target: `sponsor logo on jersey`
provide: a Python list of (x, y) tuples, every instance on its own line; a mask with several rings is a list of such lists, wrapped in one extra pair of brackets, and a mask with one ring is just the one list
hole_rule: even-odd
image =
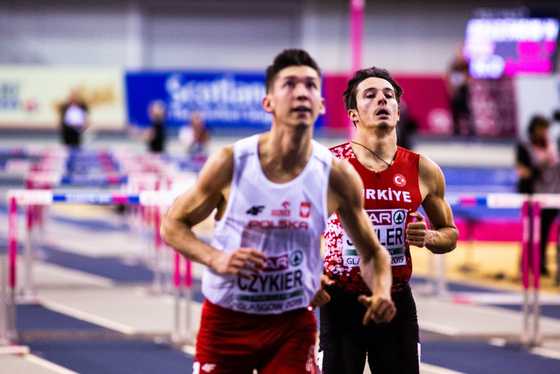
[(274, 209), (271, 211), (271, 215), (274, 216), (290, 216), (291, 212), (289, 208), (290, 208), (290, 203), (286, 201), (281, 204), (283, 208), (284, 209)]
[(194, 362), (193, 365), (193, 374), (207, 373), (211, 373), (212, 372), (217, 368), (217, 364), (209, 363), (207, 363), (201, 366), (201, 362)]
[(246, 215), (247, 214), (255, 216), (259, 214), (264, 210), (265, 206), (264, 205), (261, 205), (257, 206), (253, 206), (246, 211)]
[(263, 271), (267, 272), (268, 271), (276, 271), (288, 269), (289, 265), (289, 258), (287, 254), (277, 257), (268, 257), (265, 261), (265, 267)]
[(397, 224), (402, 224), (406, 219), (406, 212), (402, 210), (396, 210), (393, 215), (393, 221)]
[(377, 210), (373, 211), (369, 211), (367, 212), (369, 216), (370, 219), (374, 225), (391, 225), (393, 216), (391, 211), (389, 210)]
[(291, 266), (296, 267), (300, 265), (302, 263), (303, 259), (304, 256), (303, 251), (298, 249), (299, 250), (295, 250), (290, 254), (290, 258), (289, 258)]
[(376, 225), (383, 225), (402, 224), (406, 219), (406, 210), (367, 210), (368, 215), (371, 221)]

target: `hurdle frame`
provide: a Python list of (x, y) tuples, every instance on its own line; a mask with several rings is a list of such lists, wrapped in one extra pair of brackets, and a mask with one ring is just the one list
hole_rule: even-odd
[[(523, 262), (522, 271), (524, 299), (523, 312), (522, 341), (527, 345), (532, 347), (540, 345), (542, 341), (539, 324), (540, 316), (539, 300), (540, 254), (539, 243), (540, 211), (541, 207), (560, 207), (560, 195), (544, 194), (536, 194), (532, 195), (495, 193), (482, 196), (472, 195), (464, 195), (448, 196), (447, 199), (451, 206), (462, 204), (466, 206), (486, 206), (490, 208), (521, 208), (524, 231), (523, 236), (523, 257), (528, 259), (529, 251), (533, 251), (532, 268), (528, 260)], [(9, 190), (7, 194), (9, 205), (10, 239), (9, 282), (11, 289), (12, 307), (15, 307), (15, 261), (17, 250), (17, 205), (47, 205), (57, 202), (99, 204), (138, 204), (142, 206), (171, 206), (177, 195), (172, 191), (142, 191), (137, 194), (129, 194), (121, 192), (101, 191), (90, 192), (86, 191), (58, 193), (51, 190)], [(186, 341), (185, 337), (180, 332), (179, 324), (176, 320), (175, 340), (180, 341)], [(438, 289), (445, 289), (445, 282), (444, 271), (439, 271), (440, 276)], [(176, 304), (182, 293), (174, 277)], [(440, 270), (444, 265), (444, 256), (440, 256)], [(15, 324), (15, 315), (10, 317), (8, 322)], [(530, 288), (533, 296), (531, 301), (529, 295)], [(529, 311), (532, 303), (532, 315)], [(176, 310), (181, 309), (176, 305)], [(184, 292), (190, 296), (190, 292)]]
[[(18, 205), (32, 206), (49, 205), (56, 202), (77, 203), (85, 203), (99, 205), (122, 204), (140, 205), (147, 207), (170, 207), (179, 193), (172, 191), (144, 191), (134, 194), (130, 194), (119, 191), (85, 191), (57, 193), (51, 190), (8, 190), (7, 197), (9, 204), (9, 240), (8, 279), (9, 297), (0, 299), (0, 312), (6, 303), (2, 304), (8, 299), (10, 310), (4, 314), (5, 318), (0, 318), (0, 347), (9, 345), (16, 341), (18, 336), (16, 325), (16, 290), (17, 246), (18, 236), (17, 232), (18, 210)], [(192, 275), (190, 261), (186, 260), (185, 267), (186, 271), (184, 287), (174, 287), (180, 292), (175, 292), (175, 304), (179, 306), (181, 298), (185, 299), (186, 307), (185, 328), (181, 329), (179, 321), (180, 308), (176, 307), (176, 322), (171, 333), (172, 340), (178, 344), (191, 344), (193, 340), (190, 333), (191, 323)], [(163, 245), (158, 228), (154, 229), (154, 242), (159, 242)], [(24, 264), (25, 271), (32, 271), (32, 263)], [(29, 256), (23, 256), (25, 262), (29, 260)], [(178, 277), (180, 283), (181, 275), (172, 275)], [(181, 269), (176, 265), (176, 272)], [(26, 275), (26, 279), (32, 279)], [(0, 292), (4, 292), (1, 287)]]

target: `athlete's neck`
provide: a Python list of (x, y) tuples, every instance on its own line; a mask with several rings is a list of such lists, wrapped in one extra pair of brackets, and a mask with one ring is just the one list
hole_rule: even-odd
[(374, 134), (366, 134), (365, 132), (358, 129), (356, 135), (352, 141), (352, 148), (356, 156), (361, 163), (368, 168), (375, 171), (384, 170), (390, 166), (395, 157), (397, 150), (396, 134), (394, 131), (388, 132), (378, 132)]
[(270, 131), (260, 136), (259, 141), (259, 158), (264, 174), (272, 181), (278, 183), (285, 183), (297, 177), (304, 169), (310, 157), (312, 151), (311, 136), (308, 131), (285, 131), (281, 132)]

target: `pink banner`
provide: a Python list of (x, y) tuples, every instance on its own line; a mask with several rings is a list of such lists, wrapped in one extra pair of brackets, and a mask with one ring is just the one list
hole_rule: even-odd
[[(401, 76), (395, 75), (395, 80), (402, 86), (404, 91), (403, 100), (406, 104), (409, 117), (415, 120), (418, 126), (418, 132), (422, 133), (443, 134), (451, 134), (452, 127), (448, 101), (448, 95), (443, 77), (439, 76)], [(323, 78), (323, 95), (325, 99), (327, 109), (324, 121), (324, 130), (328, 133), (346, 133), (350, 121), (347, 116), (343, 99), (343, 94), (350, 76), (343, 74), (325, 74)], [(429, 94), (427, 99), (427, 91)]]
[[(453, 134), (453, 128), (449, 97), (444, 75), (400, 75), (395, 72), (394, 77), (404, 91), (400, 111), (406, 105), (408, 117), (416, 122), (418, 133), (426, 135), (447, 136)], [(510, 138), (517, 135), (517, 120), (514, 85), (513, 80), (504, 78), (499, 80), (481, 79), (472, 81), (471, 86), (471, 100), (472, 114), (477, 136), (482, 137)], [(323, 78), (323, 95), (325, 99), (327, 111), (325, 115), (323, 128), (326, 133), (337, 134), (346, 134), (350, 122), (347, 116), (342, 96), (351, 75), (341, 74), (325, 74)]]

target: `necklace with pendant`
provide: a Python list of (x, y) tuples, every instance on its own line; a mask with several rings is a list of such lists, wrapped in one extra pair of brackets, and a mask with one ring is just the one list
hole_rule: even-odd
[(389, 167), (393, 164), (394, 161), (396, 156), (396, 151), (390, 163), (386, 161), (374, 152), (369, 148), (362, 144), (351, 140), (350, 142), (354, 144), (358, 145), (364, 148), (370, 152), (377, 158), (382, 161)]

